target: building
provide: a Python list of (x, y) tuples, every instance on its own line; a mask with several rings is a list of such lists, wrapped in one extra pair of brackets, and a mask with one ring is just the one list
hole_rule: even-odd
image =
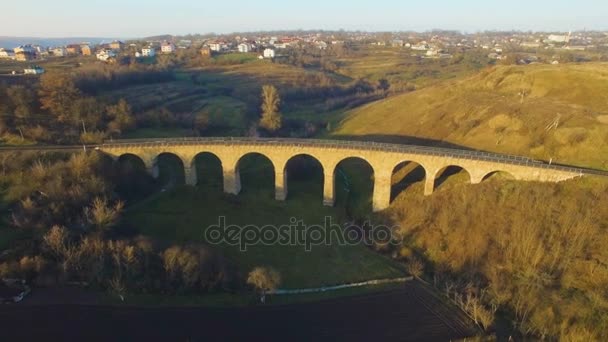
[(251, 52), (252, 48), (251, 44), (247, 43), (242, 43), (238, 45), (238, 51), (241, 53), (247, 53)]
[(147, 47), (143, 48), (141, 53), (142, 57), (153, 57), (156, 55), (156, 51), (154, 47), (149, 46)]
[(66, 47), (66, 54), (69, 55), (75, 55), (80, 54), (80, 45), (72, 44), (67, 46)]
[(266, 58), (270, 59), (275, 58), (276, 54), (274, 49), (273, 49), (268, 48), (264, 50), (263, 54), (264, 58)]
[(175, 52), (176, 48), (174, 44), (170, 42), (166, 42), (166, 41), (161, 44), (161, 52), (164, 53), (171, 53)]
[(547, 41), (554, 43), (568, 43), (570, 39), (570, 35), (569, 34), (567, 35), (549, 35), (547, 39)]
[(25, 68), (24, 70), (24, 74), (31, 74), (35, 75), (42, 74), (46, 71), (44, 69), (38, 66), (32, 66), (28, 68)]
[(114, 51), (110, 50), (99, 50), (101, 51), (97, 52), (96, 57), (98, 60), (104, 61), (104, 62), (116, 57), (116, 55)]
[(209, 43), (209, 47), (211, 50), (212, 51), (217, 52), (221, 52), (228, 49), (228, 46), (226, 42), (225, 42), (219, 41), (221, 42), (213, 42)]
[(34, 59), (34, 55), (31, 55), (33, 54), (22, 51), (15, 53), (15, 60), (20, 61), (29, 61), (33, 59)]
[(117, 50), (122, 50), (124, 48), (125, 44), (123, 42), (115, 40), (109, 44), (110, 49)]
[(0, 59), (15, 59), (15, 54), (14, 50), (0, 48)]
[(37, 51), (32, 45), (21, 45), (23, 46), (16, 47), (14, 50), (15, 54), (20, 53), (25, 53), (30, 55), (34, 55), (38, 52)]
[(92, 52), (90, 46), (86, 44), (84, 44), (80, 46), (81, 54), (84, 56), (91, 56), (92, 54)]
[(51, 52), (53, 56), (59, 57), (63, 57), (67, 55), (67, 52), (65, 48), (63, 47), (58, 47), (51, 49)]

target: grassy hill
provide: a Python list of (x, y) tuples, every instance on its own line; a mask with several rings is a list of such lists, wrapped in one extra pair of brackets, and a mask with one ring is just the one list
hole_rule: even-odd
[(608, 161), (605, 157), (608, 153), (608, 63), (594, 63), (581, 65), (554, 65), (500, 66), (487, 69), (474, 76), (428, 87), (418, 91), (393, 97), (363, 106), (347, 113), (345, 119), (333, 134), (389, 141), (404, 142), (410, 137), (430, 139), (483, 150), (524, 155), (546, 160), (552, 159), (556, 162), (608, 169)]

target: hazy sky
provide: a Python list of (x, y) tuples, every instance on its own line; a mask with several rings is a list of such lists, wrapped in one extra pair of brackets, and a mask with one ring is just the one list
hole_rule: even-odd
[(26, 36), (63, 37), (78, 36), (135, 37), (163, 34), (175, 34), (293, 29), (334, 29), (384, 31), (411, 30), (422, 31), (436, 28), (453, 29), (470, 32), (482, 30), (532, 30), (563, 31), (585, 29), (608, 29), (608, 0), (379, 0), (256, 0), (252, 1), (236, 0), (4, 0), (0, 8), (0, 36)]

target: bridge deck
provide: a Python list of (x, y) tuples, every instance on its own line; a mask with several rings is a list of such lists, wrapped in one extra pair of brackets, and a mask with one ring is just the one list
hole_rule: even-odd
[(608, 171), (551, 163), (522, 156), (503, 154), (472, 150), (445, 148), (426, 146), (360, 141), (309, 139), (277, 138), (220, 137), (186, 137), (184, 138), (126, 139), (109, 141), (99, 145), (70, 145), (7, 147), (0, 147), (0, 152), (5, 151), (61, 151), (136, 146), (151, 146), (166, 145), (171, 146), (194, 145), (274, 145), (312, 147), (378, 151), (449, 157), (483, 161), (488, 161), (539, 168), (571, 172), (590, 175), (608, 176)]

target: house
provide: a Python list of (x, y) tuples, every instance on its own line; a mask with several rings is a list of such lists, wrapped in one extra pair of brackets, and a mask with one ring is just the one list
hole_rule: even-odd
[(24, 74), (31, 74), (35, 75), (42, 74), (46, 71), (44, 69), (38, 66), (32, 66), (28, 68), (25, 68), (24, 70)]
[(59, 57), (63, 57), (67, 55), (67, 52), (65, 48), (63, 47), (58, 47), (51, 49), (51, 52), (53, 56)]
[(85, 56), (91, 56), (92, 54), (92, 52), (90, 46), (86, 44), (84, 44), (80, 46), (80, 50), (82, 55)]
[(263, 54), (264, 58), (270, 59), (275, 58), (275, 50), (273, 49), (268, 48), (264, 50)]
[(23, 46), (16, 47), (14, 50), (15, 54), (20, 53), (25, 53), (30, 55), (34, 55), (38, 52), (37, 51), (32, 45), (21, 45)]
[(20, 51), (15, 53), (15, 60), (20, 61), (28, 61), (34, 59), (34, 55), (31, 54), (23, 51)]
[(116, 57), (116, 55), (114, 51), (105, 49), (98, 52), (97, 51), (96, 58), (99, 60), (104, 61), (104, 62)]
[(557, 43), (568, 43), (570, 40), (570, 34), (566, 35), (557, 35), (551, 34), (553, 35), (549, 35), (547, 39), (548, 42)]
[(212, 51), (216, 52), (220, 52), (228, 49), (228, 45), (226, 42), (220, 41), (216, 41), (218, 42), (213, 42), (209, 43), (209, 47), (211, 50)]
[(110, 49), (117, 50), (122, 50), (124, 48), (125, 44), (123, 42), (116, 40), (109, 44)]
[(0, 48), (0, 59), (15, 59), (15, 54), (14, 50)]
[(238, 45), (238, 51), (241, 53), (249, 53), (252, 49), (252, 48), (251, 44), (247, 43), (242, 43)]
[(154, 47), (149, 46), (147, 47), (143, 48), (141, 53), (142, 57), (153, 57), (156, 55), (156, 51)]
[(80, 45), (72, 44), (66, 46), (66, 51), (67, 55), (75, 55), (80, 54)]
[(175, 45), (174, 44), (170, 42), (164, 41), (161, 45), (161, 52), (164, 53), (173, 53), (176, 49)]

